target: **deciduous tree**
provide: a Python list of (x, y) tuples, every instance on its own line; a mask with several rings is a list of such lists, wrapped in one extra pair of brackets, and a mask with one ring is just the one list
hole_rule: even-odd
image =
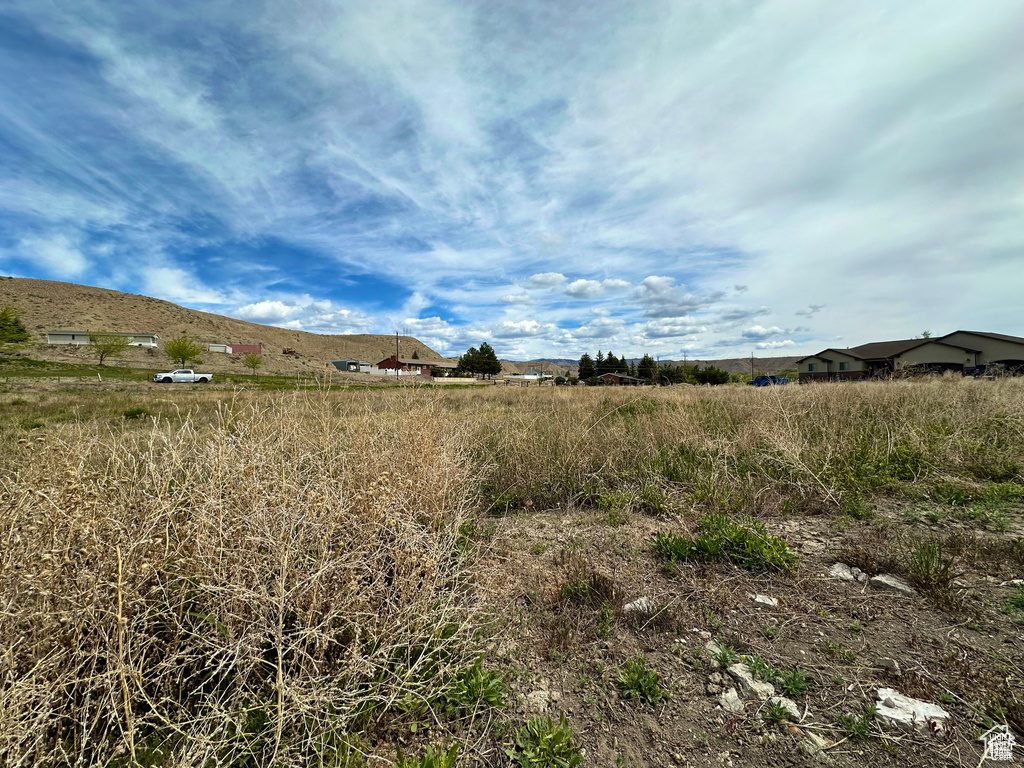
[(131, 338), (125, 335), (98, 333), (89, 333), (91, 350), (98, 356), (99, 365), (103, 365), (105, 359), (122, 357), (131, 345)]
[(246, 353), (243, 358), (243, 365), (251, 370), (254, 375), (258, 376), (258, 369), (262, 366), (263, 362), (262, 355), (254, 353)]
[(173, 362), (180, 368), (186, 368), (190, 362), (194, 365), (202, 363), (200, 356), (204, 348), (199, 342), (193, 339), (186, 333), (167, 341), (164, 346), (164, 351)]

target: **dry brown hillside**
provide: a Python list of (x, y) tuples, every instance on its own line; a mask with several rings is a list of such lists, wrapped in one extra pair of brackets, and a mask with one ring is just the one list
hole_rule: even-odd
[[(0, 305), (15, 305), (26, 327), (41, 344), (30, 355), (41, 359), (87, 361), (92, 357), (88, 349), (46, 345), (46, 331), (57, 329), (157, 333), (163, 341), (186, 332), (205, 343), (263, 344), (264, 373), (308, 372), (323, 369), (334, 359), (359, 359), (374, 363), (395, 352), (395, 338), (385, 334), (325, 335), (273, 327), (190, 309), (159, 299), (77, 284), (26, 278), (1, 278), (0, 283)], [(244, 371), (240, 355), (205, 353), (203, 368), (215, 372)], [(169, 365), (166, 356), (160, 351), (132, 349), (123, 364), (151, 368)], [(400, 355), (409, 357), (416, 351), (420, 359), (439, 359), (440, 354), (413, 337), (405, 336), (399, 338)], [(297, 357), (282, 354), (285, 349), (295, 349)]]

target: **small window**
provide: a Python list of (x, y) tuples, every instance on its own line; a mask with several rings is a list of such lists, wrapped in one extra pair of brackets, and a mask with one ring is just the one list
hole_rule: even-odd
[(849, 369), (849, 362), (840, 362), (839, 365), (839, 370), (842, 371), (848, 371)]
[(809, 363), (808, 366), (808, 372), (816, 372), (817, 370), (817, 364), (813, 363)]

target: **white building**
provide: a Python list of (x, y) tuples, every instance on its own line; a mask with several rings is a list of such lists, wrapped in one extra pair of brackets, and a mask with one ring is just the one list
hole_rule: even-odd
[(157, 347), (158, 335), (150, 333), (126, 333), (56, 330), (48, 332), (47, 344), (58, 345), (71, 345), (82, 346), (90, 344), (90, 336), (123, 336), (128, 337), (130, 346), (153, 348)]

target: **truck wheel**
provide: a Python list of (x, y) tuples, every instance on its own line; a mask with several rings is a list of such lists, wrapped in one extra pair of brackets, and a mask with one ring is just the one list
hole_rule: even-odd
[(172, 379), (169, 377), (164, 377), (161, 381), (161, 383), (163, 383), (167, 384), (172, 383)]
[(205, 377), (203, 377), (198, 379), (198, 383), (203, 384), (208, 383), (209, 379)]

